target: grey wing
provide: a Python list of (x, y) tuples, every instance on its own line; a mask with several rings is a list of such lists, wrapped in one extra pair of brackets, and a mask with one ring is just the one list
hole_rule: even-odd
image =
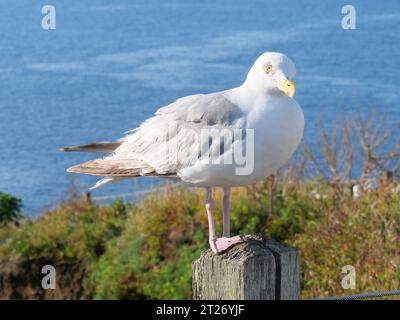
[[(145, 121), (142, 125), (124, 138), (122, 143), (108, 159), (132, 159), (141, 161), (154, 169), (157, 174), (168, 175), (176, 174), (180, 169), (193, 165), (201, 157), (201, 151), (206, 143), (211, 152), (220, 152), (222, 140), (216, 139), (222, 130), (231, 130), (245, 127), (245, 120), (241, 109), (230, 101), (221, 93), (212, 93), (214, 94), (195, 95), (182, 98), (167, 106), (159, 109), (154, 116)], [(210, 140), (201, 139), (205, 130), (211, 135)]]
[(216, 125), (223, 126), (228, 126), (232, 125), (243, 116), (242, 112), (240, 108), (228, 100), (223, 94), (218, 92), (219, 93), (193, 95), (182, 98), (167, 106), (159, 109), (155, 114), (157, 116), (165, 116), (173, 118), (174, 120), (183, 121), (190, 123), (198, 123), (204, 126), (212, 126)]

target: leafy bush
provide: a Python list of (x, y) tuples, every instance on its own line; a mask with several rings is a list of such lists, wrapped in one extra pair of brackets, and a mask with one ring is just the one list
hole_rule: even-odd
[(0, 224), (3, 224), (12, 221), (14, 221), (21, 217), (22, 200), (21, 202), (21, 200), (6, 193), (0, 192)]
[(123, 234), (109, 243), (105, 254), (101, 257), (94, 267), (90, 278), (95, 288), (95, 298), (102, 299), (136, 299), (141, 298), (164, 299), (189, 299), (191, 295), (191, 262), (198, 257), (201, 250), (207, 247), (207, 221), (205, 214), (199, 208), (201, 199), (198, 194), (182, 191), (151, 195), (139, 206), (133, 208), (129, 215), (129, 219)]
[(71, 201), (71, 202), (63, 204), (47, 213), (34, 222), (29, 222), (19, 228), (15, 228), (12, 235), (0, 248), (0, 253), (32, 259), (43, 257), (50, 258), (58, 262), (91, 260), (100, 255), (104, 252), (105, 244), (110, 238), (118, 236), (121, 232), (123, 224), (123, 220), (118, 213), (111, 207), (99, 207), (88, 203), (84, 201)]

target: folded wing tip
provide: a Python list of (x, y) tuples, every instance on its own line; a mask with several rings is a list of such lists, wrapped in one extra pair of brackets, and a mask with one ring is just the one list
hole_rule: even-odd
[(71, 151), (72, 147), (62, 147), (58, 149), (58, 150), (62, 152), (66, 152)]
[(136, 177), (142, 175), (156, 175), (154, 168), (147, 164), (139, 160), (129, 159), (118, 159), (102, 158), (98, 158), (93, 160), (70, 167), (65, 171), (72, 173), (80, 173), (92, 175), (112, 177)]
[(85, 144), (86, 145), (71, 146), (63, 147), (59, 149), (60, 151), (65, 152), (86, 152), (101, 153), (108, 154), (112, 153), (120, 146), (122, 142), (120, 141), (111, 142), (105, 141), (100, 141), (100, 142)]
[(78, 166), (73, 166), (68, 168), (67, 167), (66, 172), (71, 173), (77, 173), (76, 168)]

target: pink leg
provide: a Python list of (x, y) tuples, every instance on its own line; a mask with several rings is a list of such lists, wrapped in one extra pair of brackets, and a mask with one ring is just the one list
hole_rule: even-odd
[(209, 235), (209, 243), (211, 248), (214, 253), (218, 253), (217, 252), (215, 245), (216, 237), (215, 231), (214, 216), (214, 203), (212, 195), (212, 188), (208, 187), (207, 189), (206, 187), (206, 202), (205, 204), (208, 217)]
[(206, 208), (208, 216), (209, 228), (209, 243), (212, 250), (215, 254), (221, 253), (227, 250), (231, 247), (238, 243), (242, 242), (241, 236), (231, 237), (230, 236), (229, 211), (230, 201), (229, 196), (230, 194), (229, 189), (224, 189), (223, 210), (223, 238), (216, 238), (215, 232), (214, 215), (214, 205), (212, 195), (212, 189), (207, 187), (206, 198)]
[(230, 208), (230, 188), (224, 188), (223, 191), (224, 191), (223, 200), (223, 205), (222, 203), (223, 211), (223, 237), (230, 237), (230, 212), (229, 214)]

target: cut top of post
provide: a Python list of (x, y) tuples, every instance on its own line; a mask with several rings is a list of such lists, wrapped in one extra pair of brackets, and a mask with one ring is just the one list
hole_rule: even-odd
[(198, 300), (249, 299), (271, 300), (290, 299), (299, 299), (300, 293), (300, 259), (298, 250), (291, 247), (285, 246), (274, 240), (267, 240), (254, 236), (245, 236), (244, 241), (223, 254), (216, 256), (209, 250), (203, 252), (199, 259), (193, 263), (193, 298)]

